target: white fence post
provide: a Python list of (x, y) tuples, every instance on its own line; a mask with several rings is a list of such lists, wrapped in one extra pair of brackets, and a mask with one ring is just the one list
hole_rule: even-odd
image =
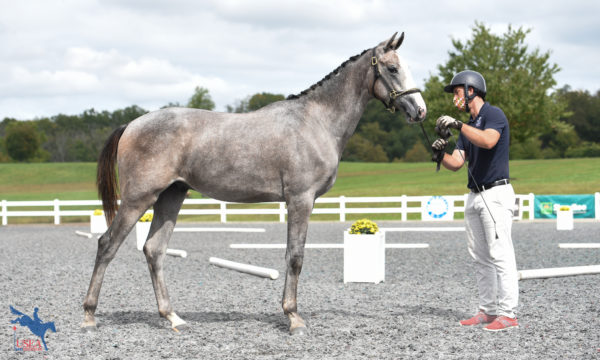
[[(2, 200), (2, 225), (5, 226), (7, 225), (7, 202), (6, 200)], [(597, 212), (598, 214), (598, 211)]]
[(595, 199), (594, 209), (596, 220), (600, 220), (600, 192), (598, 192), (594, 194), (594, 201)]
[(227, 221), (227, 214), (226, 203), (224, 202), (220, 202), (220, 219), (221, 223), (226, 223)]
[(401, 198), (401, 221), (407, 221), (407, 210), (408, 205), (407, 201), (407, 197), (406, 195), (402, 195)]
[(340, 222), (345, 222), (346, 220), (345, 214), (346, 216), (345, 209), (345, 196), (340, 196), (339, 199), (339, 204), (340, 218)]
[(456, 201), (453, 197), (451, 201), (449, 201), (449, 211), (451, 211), (452, 217), (450, 220), (454, 220), (455, 212), (456, 212), (455, 209), (456, 208), (455, 201)]
[(534, 212), (535, 208), (534, 203), (535, 197), (533, 193), (529, 193), (528, 195), (529, 201), (528, 212), (529, 212), (528, 216), (529, 220), (534, 220), (534, 216), (535, 214)]
[(59, 225), (60, 223), (60, 210), (59, 199), (54, 199), (54, 223), (55, 225)]
[(279, 205), (279, 221), (283, 223), (284, 221), (285, 223), (285, 217), (286, 213), (285, 208), (285, 204), (284, 202), (280, 202)]

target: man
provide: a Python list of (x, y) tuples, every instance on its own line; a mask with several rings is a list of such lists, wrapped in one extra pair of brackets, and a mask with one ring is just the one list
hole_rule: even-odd
[(518, 303), (518, 278), (515, 258), (511, 235), (512, 211), (515, 201), (514, 191), (509, 182), (509, 143), (510, 137), (508, 121), (502, 110), (485, 102), (486, 84), (482, 75), (474, 71), (466, 70), (455, 75), (450, 84), (445, 87), (444, 91), (454, 94), (453, 102), (457, 108), (470, 114), (469, 122), (465, 124), (449, 116), (444, 115), (437, 119), (436, 126), (440, 134), (448, 133), (448, 129), (455, 129), (460, 133), (455, 149), (451, 155), (444, 152), (447, 142), (444, 138), (437, 139), (431, 147), (441, 157), (441, 164), (449, 170), (456, 171), (468, 160), (468, 187), (470, 191), (465, 208), (465, 218), (469, 251), (475, 262), (476, 274), (479, 296), (479, 308), (477, 314), (472, 318), (460, 321), (461, 326), (485, 325), (484, 330), (499, 331), (519, 326), (515, 313)]

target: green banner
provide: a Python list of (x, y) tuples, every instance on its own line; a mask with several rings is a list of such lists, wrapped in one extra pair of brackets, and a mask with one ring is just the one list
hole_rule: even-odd
[(594, 195), (582, 194), (575, 194), (573, 195), (535, 195), (534, 208), (535, 206), (534, 218), (539, 219), (549, 219), (556, 218), (556, 214), (561, 206), (569, 206), (573, 211), (574, 218), (595, 218), (595, 208)]

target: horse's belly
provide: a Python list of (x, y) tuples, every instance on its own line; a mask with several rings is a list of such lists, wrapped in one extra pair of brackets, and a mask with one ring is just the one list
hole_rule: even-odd
[(216, 174), (207, 176), (207, 173), (200, 177), (196, 177), (195, 181), (190, 181), (189, 184), (192, 188), (206, 196), (223, 201), (236, 202), (259, 202), (282, 201), (284, 200), (280, 179), (257, 174), (256, 175), (248, 174)]

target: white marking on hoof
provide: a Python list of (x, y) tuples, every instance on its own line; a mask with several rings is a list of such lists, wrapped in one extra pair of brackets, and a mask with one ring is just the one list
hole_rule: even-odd
[(295, 328), (290, 330), (290, 334), (293, 336), (304, 336), (308, 334), (308, 329), (304, 326), (299, 326)]
[(175, 329), (180, 326), (186, 324), (186, 322), (180, 318), (173, 312), (166, 316), (166, 317), (171, 323), (173, 329)]

